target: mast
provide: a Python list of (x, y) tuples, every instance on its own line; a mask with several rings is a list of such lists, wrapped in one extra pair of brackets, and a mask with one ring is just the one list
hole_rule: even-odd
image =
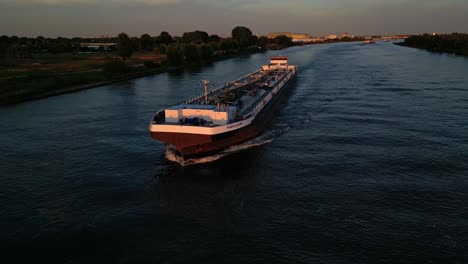
[(208, 104), (208, 86), (210, 82), (206, 80), (203, 80), (204, 88), (205, 104)]

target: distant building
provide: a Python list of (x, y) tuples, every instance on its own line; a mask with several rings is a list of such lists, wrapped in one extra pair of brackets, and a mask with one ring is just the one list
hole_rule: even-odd
[(311, 40), (311, 42), (315, 43), (318, 42), (324, 42), (326, 39), (322, 37), (312, 37)]
[(389, 39), (387, 40), (394, 39), (405, 39), (409, 37), (409, 35), (395, 35), (391, 36), (384, 36), (380, 38), (385, 39)]
[(275, 33), (270, 33), (266, 36), (271, 39), (272, 39), (283, 35), (292, 39), (293, 42), (298, 43), (308, 43), (313, 42), (313, 38), (308, 34), (304, 33), (300, 33), (282, 32), (273, 32)]
[(293, 33), (292, 36), (292, 41), (295, 42), (300, 42), (305, 43), (312, 42), (311, 37), (309, 34), (301, 33), (296, 33), (298, 34)]
[(214, 55), (225, 55), (226, 54), (226, 50), (217, 50), (219, 51), (214, 51)]
[(325, 38), (328, 40), (335, 40), (339, 37), (336, 35), (329, 35)]
[(115, 50), (117, 45), (116, 43), (80, 43), (81, 48), (93, 51), (108, 51)]
[(267, 36), (268, 38), (272, 39), (282, 35), (292, 38), (292, 33), (288, 32), (274, 32), (272, 33), (268, 33)]

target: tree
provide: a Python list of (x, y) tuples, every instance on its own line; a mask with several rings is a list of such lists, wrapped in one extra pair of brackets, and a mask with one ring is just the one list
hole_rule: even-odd
[(227, 39), (223, 39), (220, 43), (220, 49), (223, 50), (237, 50), (239, 47), (237, 40), (231, 39), (233, 38), (225, 38)]
[(20, 52), (19, 51), (19, 46), (15, 44), (11, 45), (10, 45), (7, 50), (6, 53), (5, 61), (7, 65), (15, 65), (16, 63)]
[(160, 33), (160, 42), (167, 45), (173, 41), (172, 38), (172, 36), (167, 32), (164, 31)]
[(346, 37), (343, 37), (342, 36), (341, 41), (348, 42), (346, 41), (351, 41), (352, 39), (348, 36), (344, 36)]
[(249, 46), (251, 42), (252, 35), (252, 31), (248, 28), (247, 27), (237, 26), (239, 27), (235, 27), (232, 31), (232, 38), (236, 40), (239, 44), (240, 48), (245, 48)]
[(212, 34), (214, 35), (210, 35), (209, 38), (209, 42), (215, 42), (217, 43), (221, 41), (221, 37), (218, 36), (218, 35)]
[(197, 46), (193, 44), (186, 44), (184, 48), (184, 54), (186, 61), (191, 62), (197, 62), (200, 60), (200, 56), (198, 52)]
[(132, 37), (130, 38), (131, 42), (133, 51), (141, 50), (140, 49), (140, 45), (141, 47), (140, 40), (138, 37)]
[(107, 77), (111, 77), (115, 75), (120, 75), (128, 72), (129, 70), (129, 68), (125, 62), (120, 60), (114, 60), (107, 62), (104, 66), (104, 72), (109, 76)]
[(15, 65), (19, 59), (27, 59), (32, 57), (30, 51), (29, 47), (25, 45), (11, 44), (8, 48), (5, 55), (5, 61), (7, 65)]
[(19, 41), (19, 37), (15, 36), (11, 36), (10, 39), (10, 43), (15, 44)]
[[(28, 42), (28, 38), (24, 37), (20, 37), (18, 41), (18, 44), (22, 45), (26, 45)], [(67, 39), (61, 38), (58, 39), (62, 39), (66, 40)]]
[(159, 36), (154, 37), (152, 38), (154, 46), (156, 47), (161, 44), (162, 44), (161, 39), (161, 37)]
[(259, 37), (254, 35), (250, 38), (250, 45), (258, 45)]
[(264, 36), (261, 36), (258, 41), (258, 46), (262, 48), (262, 49), (266, 49), (269, 42), (269, 41), (268, 37)]
[(57, 53), (61, 53), (65, 51), (65, 49), (61, 42), (53, 41), (49, 41), (47, 45), (48, 52), (55, 54)]
[(199, 53), (202, 60), (206, 60), (211, 58), (213, 56), (214, 52), (214, 50), (212, 46), (208, 44), (203, 44), (201, 45), (200, 45), (198, 49), (199, 49)]
[(231, 41), (229, 43), (229, 49), (234, 50), (238, 50), (240, 47), (239, 42), (237, 40), (233, 39), (231, 39)]
[(9, 44), (9, 37), (5, 35), (4, 35), (0, 37), (0, 54), (6, 54)]
[(222, 50), (228, 50), (229, 48), (229, 42), (231, 42), (227, 39), (222, 39), (224, 40), (221, 40), (219, 48)]
[(167, 50), (167, 46), (164, 44), (160, 44), (159, 47), (159, 53), (162, 54), (166, 54)]
[(212, 46), (210, 47), (212, 47), (214, 51), (216, 51), (220, 49), (220, 43), (216, 42), (211, 42), (208, 44)]
[(172, 43), (168, 46), (167, 51), (167, 57), (169, 64), (173, 66), (177, 66), (183, 64), (184, 59), (183, 58), (183, 54), (181, 49), (179, 45), (175, 43)]
[(404, 41), (402, 45), (425, 49), (435, 51), (447, 52), (468, 55), (468, 34), (453, 33), (451, 34), (437, 34), (435, 35), (431, 34), (427, 34), (411, 36)]
[(35, 44), (35, 49), (40, 52), (45, 49), (46, 49), (46, 39), (42, 36), (38, 36), (35, 40), (34, 46)]
[(152, 51), (154, 47), (154, 43), (152, 37), (147, 34), (143, 34), (140, 38), (140, 45), (142, 50), (145, 51)]
[(182, 38), (182, 37), (177, 36), (173, 36), (172, 38), (172, 42), (181, 43), (183, 43)]
[(285, 47), (291, 46), (293, 44), (292, 39), (284, 35), (279, 35), (281, 36), (278, 36), (273, 39), (274, 43), (278, 44), (279, 45)]
[(184, 43), (201, 42), (207, 43), (209, 39), (209, 36), (207, 32), (201, 31), (195, 30), (197, 31), (189, 32), (185, 32), (182, 37), (182, 42)]
[(131, 57), (132, 54), (134, 49), (133, 48), (132, 42), (128, 35), (124, 33), (122, 33), (118, 35), (117, 43), (117, 47), (119, 55), (120, 56), (125, 60)]

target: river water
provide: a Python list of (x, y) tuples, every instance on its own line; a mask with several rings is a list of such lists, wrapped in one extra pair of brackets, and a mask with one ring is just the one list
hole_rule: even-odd
[[(373, 45), (353, 43), (297, 47), (218, 62), (202, 68), (158, 75), (7, 107), (0, 108), (0, 169), (0, 241), (4, 259), (14, 258), (14, 262), (75, 263), (412, 263), (468, 263), (468, 59), (396, 46), (391, 43), (379, 42)], [(172, 154), (148, 135), (149, 121), (157, 110), (202, 92), (200, 81), (205, 79), (220, 83), (233, 80), (255, 70), (268, 61), (270, 55), (287, 54), (291, 63), (299, 66), (299, 74), (280, 113), (260, 138), (214, 157), (184, 165), (168, 160)]]

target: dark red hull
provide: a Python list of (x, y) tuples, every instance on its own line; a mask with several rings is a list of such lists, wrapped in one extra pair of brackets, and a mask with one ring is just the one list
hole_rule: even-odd
[(286, 84), (271, 100), (262, 110), (249, 125), (236, 130), (214, 135), (207, 135), (183, 133), (161, 132), (151, 132), (151, 137), (155, 139), (175, 146), (182, 156), (185, 158), (196, 156), (201, 156), (218, 151), (233, 145), (236, 145), (256, 137), (266, 128), (281, 104), (281, 99), (285, 97), (285, 94), (290, 87), (290, 83), (294, 81), (293, 77)]

